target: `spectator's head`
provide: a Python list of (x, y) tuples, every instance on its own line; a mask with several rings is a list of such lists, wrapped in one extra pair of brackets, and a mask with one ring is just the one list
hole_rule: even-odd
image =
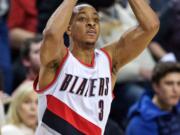
[(21, 57), (23, 65), (28, 69), (26, 70), (31, 70), (36, 73), (40, 72), (39, 71), (40, 65), (40, 49), (41, 45), (42, 37), (43, 36), (39, 35), (33, 38), (27, 39), (24, 43), (24, 44), (21, 49)]
[(179, 102), (180, 98), (180, 63), (170, 62), (159, 62), (155, 67), (153, 71), (152, 78), (152, 80), (153, 88), (155, 92), (155, 96), (159, 103), (160, 104), (164, 107), (167, 108), (174, 106)]
[(13, 95), (12, 100), (9, 107), (7, 118), (8, 123), (13, 124), (17, 126), (23, 124), (30, 128), (35, 129), (37, 125), (37, 96), (33, 89), (33, 81), (26, 81), (16, 89), (15, 93)]

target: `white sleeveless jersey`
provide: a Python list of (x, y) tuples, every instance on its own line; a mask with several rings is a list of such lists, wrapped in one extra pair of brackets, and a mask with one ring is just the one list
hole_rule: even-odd
[[(112, 98), (111, 66), (111, 62), (109, 57), (107, 53), (103, 50), (99, 50), (95, 49), (93, 61), (92, 65), (86, 65), (81, 62), (73, 56), (71, 52), (67, 48), (67, 54), (61, 63), (59, 68), (53, 81), (47, 88), (40, 90), (36, 90), (39, 94), (38, 98), (39, 102), (39, 124), (35, 135), (99, 135), (103, 135), (106, 123), (109, 115)], [(36, 80), (34, 84), (35, 89), (38, 83)]]

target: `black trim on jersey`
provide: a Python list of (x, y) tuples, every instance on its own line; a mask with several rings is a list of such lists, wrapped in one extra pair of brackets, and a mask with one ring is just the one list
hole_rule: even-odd
[(46, 110), (43, 117), (42, 121), (48, 126), (59, 133), (63, 135), (84, 135), (84, 134), (75, 128), (73, 126), (63, 119), (54, 114), (50, 111), (47, 108)]

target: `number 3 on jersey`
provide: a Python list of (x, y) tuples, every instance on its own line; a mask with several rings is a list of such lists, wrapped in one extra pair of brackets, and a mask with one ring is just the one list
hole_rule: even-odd
[(104, 101), (102, 100), (100, 100), (98, 104), (99, 110), (100, 108), (99, 116), (99, 120), (102, 121), (103, 120), (104, 106)]

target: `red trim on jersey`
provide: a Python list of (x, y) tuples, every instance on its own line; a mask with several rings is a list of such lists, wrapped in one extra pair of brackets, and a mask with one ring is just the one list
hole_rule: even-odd
[[(110, 67), (111, 79), (112, 81), (112, 61), (109, 54), (108, 53), (104, 48), (99, 49), (104, 52), (107, 57), (109, 61)], [(113, 89), (112, 91), (112, 97), (114, 100), (115, 95), (114, 97)]]
[(88, 67), (94, 67), (94, 62), (95, 54), (93, 52), (92, 61), (90, 64), (85, 63), (79, 59), (77, 57), (76, 59), (82, 64)]
[(84, 118), (80, 115), (78, 114), (69, 107), (66, 104), (59, 100), (55, 97), (51, 95), (48, 95), (47, 98), (47, 106), (48, 110), (49, 110), (55, 114), (69, 123), (74, 127), (78, 129), (80, 131), (86, 135), (101, 135), (101, 128)]
[(101, 50), (105, 53), (108, 58), (110, 65), (110, 72), (112, 75), (112, 62), (110, 56), (107, 51), (103, 48), (99, 49)]
[(35, 80), (33, 85), (34, 89), (37, 93), (42, 93), (43, 92), (53, 85), (53, 84), (56, 80), (60, 72), (63, 65), (68, 57), (69, 53), (69, 51), (67, 47), (66, 49), (67, 53), (66, 54), (63, 58), (61, 62), (60, 63), (55, 75), (54, 79), (53, 79), (51, 83), (50, 81), (50, 85), (49, 83), (45, 88), (37, 90), (36, 87), (37, 89), (37, 85), (39, 76), (37, 76)]

